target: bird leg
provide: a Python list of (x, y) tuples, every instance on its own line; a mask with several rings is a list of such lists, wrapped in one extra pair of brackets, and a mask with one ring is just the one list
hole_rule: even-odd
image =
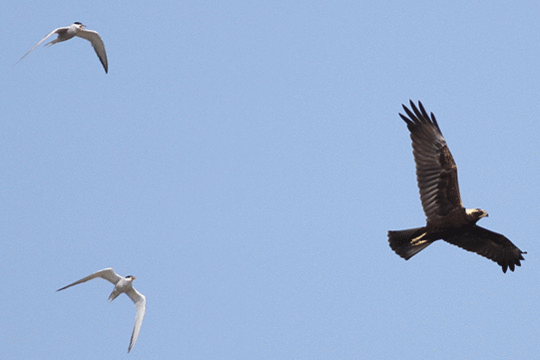
[(412, 239), (410, 243), (412, 244), (410, 245), (417, 246), (425, 243), (429, 240), (427, 239), (423, 239), (423, 238), (427, 233), (428, 232), (424, 232), (424, 233), (417, 237)]

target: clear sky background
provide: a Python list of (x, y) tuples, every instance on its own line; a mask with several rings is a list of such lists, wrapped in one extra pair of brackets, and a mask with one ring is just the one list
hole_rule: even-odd
[[(419, 1), (335, 2), (113, 1), (3, 2), (0, 20), (2, 37), (0, 104), (0, 265), (1, 277), (0, 348), (2, 359), (299, 359), (536, 359), (540, 353), (539, 312), (539, 243), (540, 3), (536, 1)], [(464, 206), (484, 208), (491, 215), (478, 224), (505, 235), (527, 254), (521, 268), (504, 274), (496, 263), (440, 241), (406, 262), (388, 248), (387, 231), (421, 226), (426, 223), (419, 198), (409, 133), (398, 113), (409, 99), (421, 100), (429, 112), (434, 112), (457, 164)], [(57, 289), (107, 266), (122, 275), (136, 275), (135, 288), (147, 296), (147, 311), (138, 342), (127, 355), (136, 309), (124, 294), (108, 305), (112, 284), (99, 279), (56, 293)], [(50, 31), (77, 21), (102, 34), (110, 66), (106, 75), (89, 42), (78, 38), (46, 48), (40, 46), (15, 66), (16, 61)]]

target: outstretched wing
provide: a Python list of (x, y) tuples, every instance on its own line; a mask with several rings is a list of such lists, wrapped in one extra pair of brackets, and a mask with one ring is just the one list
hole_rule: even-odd
[(104, 44), (100, 36), (96, 31), (81, 29), (76, 34), (76, 36), (83, 38), (90, 41), (96, 53), (107, 74), (108, 72), (108, 64), (107, 57)]
[(18, 60), (16, 64), (19, 62), (31, 52), (45, 40), (52, 35), (56, 33), (58, 33), (56, 32), (65, 28), (58, 28), (52, 31), (43, 38), (31, 49), (22, 57)]
[(403, 108), (409, 117), (399, 114), (406, 123), (411, 135), (413, 151), (416, 167), (417, 180), (422, 204), (428, 222), (437, 222), (454, 211), (462, 208), (457, 175), (457, 167), (432, 112), (430, 117), (425, 110), (421, 102), (418, 102), (419, 108), (410, 100), (411, 111), (403, 104)]
[(135, 304), (137, 312), (134, 327), (131, 338), (130, 344), (128, 350), (128, 354), (132, 348), (135, 344), (137, 340), (141, 327), (144, 318), (146, 306), (146, 300), (145, 296), (132, 287), (126, 293)]
[(504, 274), (509, 267), (511, 271), (514, 271), (515, 265), (520, 266), (520, 260), (524, 260), (522, 254), (527, 254), (518, 248), (505, 236), (475, 225), (469, 230), (466, 233), (444, 238), (448, 242), (469, 251), (474, 252), (495, 262), (502, 267)]
[(114, 284), (118, 283), (122, 278), (122, 277), (115, 273), (113, 269), (111, 268), (107, 268), (96, 272), (77, 281), (59, 289), (56, 291), (60, 291), (75, 285), (100, 277), (109, 281)]

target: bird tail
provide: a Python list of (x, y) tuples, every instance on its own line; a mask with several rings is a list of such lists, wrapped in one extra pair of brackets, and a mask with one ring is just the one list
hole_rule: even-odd
[(117, 288), (115, 287), (109, 297), (109, 302), (111, 302), (117, 297), (121, 294), (121, 291), (117, 290)]
[(389, 231), (388, 233), (389, 245), (399, 256), (407, 260), (431, 244), (433, 240), (426, 239), (422, 238), (426, 235), (426, 227), (419, 227), (421, 228), (416, 228), (398, 231)]

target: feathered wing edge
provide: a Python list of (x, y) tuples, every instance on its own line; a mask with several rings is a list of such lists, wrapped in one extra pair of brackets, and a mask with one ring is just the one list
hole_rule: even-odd
[(489, 230), (476, 225), (464, 233), (444, 238), (445, 241), (469, 251), (474, 252), (495, 262), (502, 267), (502, 271), (506, 273), (507, 269), (514, 271), (516, 266), (521, 266), (521, 260), (525, 260), (522, 255), (527, 253), (522, 251), (503, 235)]
[(100, 35), (96, 31), (83, 29), (85, 30), (77, 32), (76, 36), (88, 40), (91, 44), (106, 73), (108, 73), (108, 62), (105, 47), (102, 39)]
[(455, 211), (460, 211), (462, 206), (457, 175), (457, 168), (454, 160), (433, 114), (429, 116), (421, 102), (418, 102), (419, 108), (410, 100), (411, 111), (403, 104), (403, 108), (408, 117), (398, 114), (405, 121), (410, 132), (416, 168), (417, 181), (420, 192), (421, 201), (428, 223), (435, 221), (436, 222)]
[(126, 293), (134, 303), (137, 311), (133, 330), (130, 342), (128, 349), (128, 354), (135, 344), (137, 340), (142, 324), (145, 315), (146, 307), (146, 297), (135, 289), (131, 288), (130, 290), (126, 292)]

